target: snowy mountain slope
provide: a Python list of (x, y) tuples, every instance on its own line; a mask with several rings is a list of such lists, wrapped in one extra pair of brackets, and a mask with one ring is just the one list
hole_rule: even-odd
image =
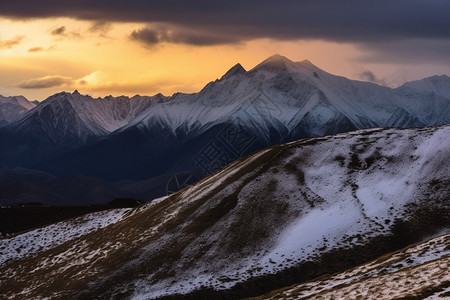
[(36, 105), (25, 98), (25, 97), (21, 96), (5, 97), (0, 95), (0, 127), (4, 126), (18, 119), (24, 115), (27, 111), (35, 107)]
[(450, 122), (450, 78), (444, 75), (440, 76), (433, 76), (419, 81), (409, 82), (394, 90), (396, 94), (400, 99), (402, 107), (408, 112), (417, 117), (417, 120), (424, 124), (432, 123), (439, 124), (446, 124)]
[[(259, 125), (264, 121), (281, 123), (288, 133), (297, 125), (307, 113), (313, 115), (317, 126), (321, 126), (335, 114), (342, 114), (360, 129), (370, 126), (393, 126), (389, 121), (395, 112), (404, 105), (403, 94), (389, 88), (366, 82), (354, 81), (325, 72), (308, 61), (294, 62), (280, 55), (274, 55), (247, 72), (239, 64), (230, 69), (221, 79), (210, 83), (198, 94), (176, 94), (171, 101), (158, 104), (154, 108), (133, 121), (122, 130), (137, 125), (141, 127), (152, 125), (151, 120), (157, 119), (173, 131), (182, 126), (190, 130), (197, 128), (208, 129), (216, 124), (242, 117), (245, 122)], [(447, 98), (447, 103), (439, 103), (448, 107), (450, 96), (450, 78), (442, 76), (437, 79), (432, 77), (403, 86), (415, 89), (416, 95), (408, 94), (410, 98), (415, 96), (416, 102), (427, 106), (428, 99), (423, 98), (423, 93), (433, 93), (436, 97)], [(436, 118), (427, 120), (427, 126), (436, 125)], [(420, 111), (409, 112), (420, 119)], [(264, 128), (257, 126), (259, 131), (265, 133)]]
[[(74, 126), (79, 133), (81, 138), (83, 134), (102, 135), (111, 132), (127, 124), (135, 118), (152, 104), (165, 99), (165, 97), (160, 94), (150, 97), (137, 95), (131, 98), (123, 96), (119, 97), (108, 96), (104, 98), (93, 98), (88, 95), (81, 95), (77, 90), (72, 93), (63, 92), (52, 96), (47, 99), (37, 108), (31, 112), (22, 120), (16, 124), (15, 128), (20, 129), (25, 126), (29, 125), (32, 120), (38, 118), (49, 118), (48, 122), (62, 122), (67, 115), (74, 115), (76, 122), (75, 124), (64, 124), (65, 127)], [(51, 124), (47, 124), (49, 131), (52, 129)], [(54, 115), (44, 115), (52, 113)]]
[(0, 265), (7, 264), (15, 260), (25, 258), (31, 256), (39, 251), (44, 251), (64, 243), (95, 231), (108, 225), (117, 222), (132, 210), (128, 208), (126, 209), (116, 209), (92, 213), (87, 215), (61, 222), (48, 226), (29, 231), (12, 237), (8, 237), (0, 240)]
[(394, 253), (380, 257), (376, 260), (353, 269), (331, 276), (327, 276), (301, 284), (282, 289), (263, 296), (252, 298), (253, 299), (309, 299), (313, 298), (330, 299), (402, 299), (409, 297), (419, 299), (447, 299), (450, 295), (450, 243), (450, 233), (419, 244), (411, 246)]
[(178, 293), (193, 299), (218, 297), (235, 298), (253, 295), (349, 268), (418, 241), (450, 226), (449, 161), (450, 125), (418, 129), (375, 129), (303, 140), (269, 148), (240, 159), (197, 183), (184, 189), (149, 207), (142, 207), (135, 214), (89, 234), (37, 252), (31, 257), (4, 264), (0, 269), (0, 282), (4, 296), (14, 299), (39, 297), (88, 299), (97, 298), (117, 298), (148, 299), (167, 296), (172, 299)]
[(404, 83), (406, 84), (396, 89), (402, 89), (407, 88), (423, 92), (429, 92), (445, 98), (449, 98), (450, 94), (450, 85), (449, 87), (450, 78), (446, 75), (442, 75), (438, 76), (437, 75), (420, 80)]
[[(321, 136), (360, 129), (379, 127), (420, 127), (450, 123), (450, 93), (447, 93), (450, 79), (442, 75), (439, 80), (423, 79), (427, 84), (412, 83), (396, 90), (370, 83), (351, 80), (325, 72), (308, 61), (294, 62), (276, 54), (247, 72), (239, 63), (231, 68), (222, 78), (208, 84), (199, 93), (189, 94), (176, 93), (168, 101), (157, 103), (126, 125), (103, 139), (69, 154), (49, 161), (39, 166), (52, 173), (63, 175), (80, 173), (112, 180), (144, 179), (169, 173), (186, 172), (204, 176), (242, 156), (266, 147), (307, 137)], [(127, 157), (126, 161), (117, 160), (117, 157)], [(113, 166), (108, 162), (115, 160)]]
[(125, 97), (108, 97), (94, 99), (87, 95), (81, 95), (76, 90), (73, 94), (65, 92), (53, 95), (47, 99), (20, 119), (6, 126), (0, 130), (0, 138), (2, 157), (0, 164), (4, 166), (29, 166), (34, 163), (79, 147), (95, 140), (125, 125), (144, 111), (152, 104), (165, 99), (161, 94), (151, 97), (135, 96), (131, 98)]

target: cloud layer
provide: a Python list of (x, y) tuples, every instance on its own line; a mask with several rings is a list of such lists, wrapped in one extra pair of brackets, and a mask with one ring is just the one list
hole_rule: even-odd
[(143, 43), (146, 45), (151, 47), (163, 42), (179, 44), (187, 44), (197, 46), (206, 46), (226, 44), (232, 44), (239, 43), (239, 39), (232, 36), (221, 35), (219, 34), (215, 35), (203, 32), (192, 32), (181, 30), (176, 30), (176, 31), (165, 28), (161, 29), (143, 28), (138, 30), (135, 30), (131, 33), (130, 38)]
[[(160, 0), (152, 1), (130, 0), (125, 2), (117, 0), (79, 1), (59, 1), (55, 0), (39, 1), (16, 0), (3, 2), (0, 15), (16, 18), (55, 17), (63, 16), (100, 22), (117, 21), (159, 23), (187, 29), (185, 33), (196, 32), (195, 36), (174, 37), (173, 42), (182, 41), (194, 44), (224, 43), (221, 37), (225, 36), (232, 42), (258, 38), (268, 38), (284, 40), (297, 39), (319, 39), (348, 42), (381, 41), (414, 38), (450, 39), (450, 19), (448, 15), (450, 8), (450, 0), (383, 0), (379, 1), (357, 0), (282, 0), (278, 1), (262, 0), (236, 1), (238, 0), (220, 1), (196, 0), (192, 1), (176, 0), (172, 1)], [(142, 37), (146, 34), (148, 40), (150, 32), (135, 32), (135, 34)], [(168, 39), (163, 34), (162, 39)], [(217, 41), (212, 38), (218, 36)]]

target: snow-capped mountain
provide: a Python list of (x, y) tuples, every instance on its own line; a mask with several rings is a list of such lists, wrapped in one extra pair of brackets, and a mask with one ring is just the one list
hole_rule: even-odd
[(95, 99), (87, 95), (82, 95), (76, 91), (72, 93), (63, 92), (52, 96), (27, 113), (20, 119), (0, 129), (0, 138), (2, 157), (1, 166), (25, 166), (79, 147), (106, 135), (130, 122), (154, 103), (166, 99), (161, 94), (151, 97), (136, 96), (129, 98), (124, 96), (115, 98), (111, 96)]
[(28, 111), (36, 106), (36, 104), (29, 101), (23, 96), (15, 96), (5, 97), (0, 95), (0, 127), (4, 126), (18, 119), (24, 115)]
[[(10, 299), (37, 298), (102, 299), (152, 299), (160, 297), (174, 298), (178, 293), (187, 299), (233, 299), (256, 295), (285, 286), (307, 281), (325, 274), (340, 272), (448, 229), (450, 224), (450, 164), (450, 125), (416, 129), (372, 129), (297, 141), (268, 148), (238, 160), (191, 186), (169, 196), (133, 209), (111, 211), (57, 224), (0, 240), (0, 280), (3, 296)], [(436, 239), (433, 247), (423, 247), (420, 256), (404, 261), (412, 267), (439, 257), (447, 248), (439, 246)], [(389, 274), (402, 267), (390, 260), (382, 274)], [(346, 280), (337, 276), (330, 284)], [(432, 275), (425, 269), (423, 276)]]
[[(276, 130), (282, 139), (293, 133), (302, 122), (309, 126), (308, 135), (322, 135), (331, 133), (330, 127), (335, 127), (338, 131), (341, 124), (359, 129), (371, 126), (400, 127), (421, 126), (425, 124), (429, 126), (450, 122), (450, 115), (441, 116), (435, 114), (425, 115), (424, 107), (439, 107), (444, 110), (450, 108), (450, 79), (446, 76), (428, 78), (423, 80), (406, 84), (400, 89), (391, 89), (370, 83), (354, 81), (327, 73), (307, 61), (293, 62), (282, 56), (276, 55), (269, 58), (251, 70), (247, 72), (238, 64), (231, 69), (219, 80), (210, 83), (198, 94), (176, 94), (171, 101), (156, 105), (124, 128), (137, 126), (141, 128), (154, 126), (155, 122), (167, 127), (174, 133), (181, 128), (187, 131), (195, 131), (200, 128), (204, 131), (220, 123), (233, 122), (244, 122), (246, 127), (255, 131), (269, 140), (271, 135), (270, 130)], [(406, 119), (402, 122), (398, 122), (399, 117)], [(405, 88), (415, 92), (406, 93)], [(416, 103), (409, 103), (413, 98)], [(423, 107), (415, 108), (420, 103)]]
[(231, 68), (222, 78), (208, 84), (199, 93), (191, 94), (176, 93), (169, 101), (157, 103), (122, 128), (98, 142), (41, 166), (48, 171), (63, 175), (73, 173), (81, 173), (113, 180), (134, 178), (141, 179), (179, 171), (190, 172), (204, 176), (242, 156), (265, 147), (306, 137), (320, 136), (359, 129), (379, 127), (418, 127), (450, 123), (450, 79), (446, 76), (434, 77), (406, 84), (397, 90), (366, 82), (355, 81), (327, 73), (308, 61), (294, 62), (282, 56), (274, 55), (247, 72), (239, 63)]

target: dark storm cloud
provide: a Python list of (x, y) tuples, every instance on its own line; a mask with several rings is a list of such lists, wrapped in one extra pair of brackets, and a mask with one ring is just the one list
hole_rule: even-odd
[(197, 33), (182, 31), (175, 31), (167, 29), (158, 29), (145, 28), (133, 31), (130, 36), (131, 39), (141, 42), (147, 46), (152, 47), (159, 43), (166, 42), (180, 44), (186, 44), (198, 46), (205, 46), (225, 44), (231, 44), (240, 42), (236, 38), (217, 35), (213, 35), (206, 33)]
[[(0, 15), (16, 18), (57, 17), (62, 16), (101, 22), (124, 21), (155, 23), (162, 23), (195, 32), (202, 32), (205, 37), (217, 35), (231, 37), (231, 41), (261, 38), (271, 38), (283, 40), (294, 39), (321, 39), (335, 41), (360, 42), (393, 40), (407, 38), (419, 38), (450, 39), (450, 19), (448, 15), (450, 8), (450, 0), (382, 0), (378, 1), (360, 0), (282, 0), (214, 1), (200, 0), (194, 1), (176, 0), (172, 1), (164, 0), (145, 1), (141, 0), (90, 0), (68, 1), (53, 0), (41, 1), (16, 0), (3, 2)], [(196, 36), (192, 44), (201, 44), (202, 36)], [(222, 42), (219, 38), (218, 43)]]
[(93, 33), (97, 33), (106, 34), (111, 28), (111, 23), (103, 21), (96, 21), (92, 23), (88, 30), (89, 32)]
[(386, 42), (384, 43), (373, 43), (371, 42), (359, 45), (359, 47), (365, 54), (360, 59), (367, 62), (375, 62), (382, 61), (390, 63), (401, 63), (408, 64), (412, 62), (419, 63), (434, 63), (439, 64), (444, 63), (448, 65), (450, 62), (450, 39), (433, 39), (429, 40), (419, 39), (406, 39), (406, 40)]

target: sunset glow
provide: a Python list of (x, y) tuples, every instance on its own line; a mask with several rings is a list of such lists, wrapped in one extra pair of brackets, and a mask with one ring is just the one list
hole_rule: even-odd
[(424, 61), (402, 60), (405, 56), (400, 55), (398, 59), (369, 48), (368, 44), (355, 41), (341, 41), (318, 37), (296, 38), (249, 37), (235, 40), (229, 35), (201, 34), (162, 22), (101, 21), (86, 20), (65, 17), (29, 18), (0, 17), (0, 95), (23, 95), (30, 99), (42, 100), (56, 92), (77, 90), (95, 96), (149, 94), (161, 93), (168, 95), (177, 92), (196, 92), (209, 82), (221, 77), (230, 67), (239, 62), (247, 69), (251, 69), (258, 63), (269, 56), (278, 53), (296, 61), (307, 59), (328, 72), (354, 79), (371, 81), (392, 86), (396, 86), (406, 81), (436, 74), (450, 73), (450, 63), (429, 59)]

